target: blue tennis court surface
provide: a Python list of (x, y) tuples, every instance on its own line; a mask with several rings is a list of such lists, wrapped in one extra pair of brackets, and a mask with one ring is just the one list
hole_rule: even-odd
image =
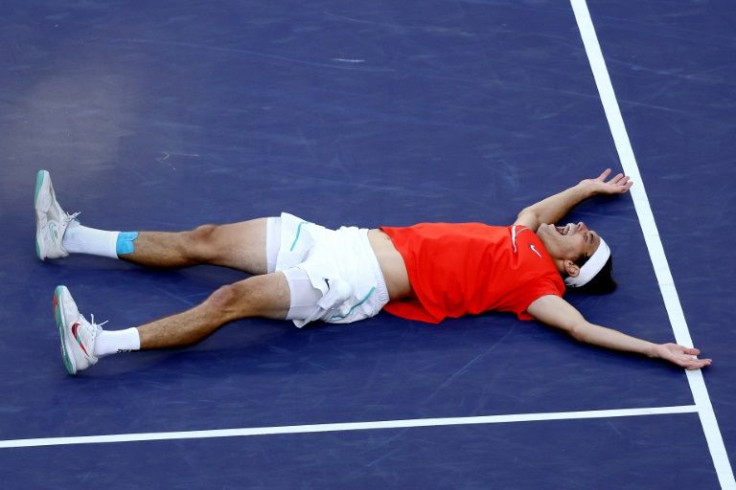
[[(320, 325), (300, 331), (284, 321), (237, 321), (191, 349), (110, 356), (76, 378), (65, 374), (50, 306), (54, 286), (66, 283), (82, 310), (113, 329), (132, 326), (197, 305), (219, 286), (243, 278), (242, 273), (209, 267), (163, 272), (103, 259), (77, 256), (41, 264), (33, 252), (32, 190), (37, 169), (49, 169), (61, 204), (91, 227), (124, 230), (176, 230), (291, 212), (329, 227), (403, 225), (424, 221), (511, 223), (522, 207), (621, 163), (571, 3), (543, 1), (276, 2), (11, 2), (0, 21), (0, 213), (5, 231), (0, 237), (0, 322), (5, 326), (0, 359), (3, 398), (0, 402), (0, 476), (7, 488), (566, 488), (734, 488), (729, 461), (736, 455), (736, 414), (732, 271), (736, 270), (731, 219), (736, 210), (732, 158), (735, 152), (736, 4), (722, 0), (691, 3), (590, 1), (590, 13), (657, 227), (657, 237), (641, 221), (632, 196), (584, 203), (573, 215), (602, 233), (613, 249), (619, 290), (608, 297), (569, 296), (588, 319), (655, 342), (674, 341), (671, 300), (680, 303), (691, 341), (715, 362), (699, 377), (659, 362), (580, 345), (553, 330), (498, 313), (428, 325), (382, 315), (350, 326)], [(676, 287), (659, 288), (650, 239), (660, 239)]]

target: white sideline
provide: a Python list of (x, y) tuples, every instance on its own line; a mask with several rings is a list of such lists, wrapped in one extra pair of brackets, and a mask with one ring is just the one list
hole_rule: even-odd
[[(668, 315), (677, 343), (687, 346), (693, 345), (675, 285), (664, 251), (645, 188), (624, 123), (590, 14), (585, 0), (570, 0), (614, 141), (624, 172), (632, 178), (636, 183), (631, 190), (632, 197)], [(687, 371), (687, 377), (703, 428), (712, 459), (722, 488), (736, 488), (736, 482), (724, 443), (701, 371)]]
[(472, 425), (561, 420), (573, 420), (643, 416), (697, 413), (697, 406), (683, 406), (566, 412), (522, 414), (449, 418), (414, 419), (345, 423), (229, 429), (173, 432), (103, 435), (5, 440), (0, 442), (0, 449), (39, 447), (67, 445), (114, 443), (194, 439), (316, 433), (367, 430), (377, 430)]

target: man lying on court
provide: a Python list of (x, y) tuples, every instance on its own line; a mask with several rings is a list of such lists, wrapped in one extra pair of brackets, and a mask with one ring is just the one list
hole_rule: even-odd
[(611, 251), (601, 237), (582, 223), (554, 226), (575, 206), (591, 196), (625, 194), (633, 183), (621, 173), (609, 180), (610, 170), (521, 210), (513, 226), (496, 227), (478, 223), (427, 223), (401, 228), (361, 229), (347, 226), (333, 231), (288, 214), (219, 226), (205, 225), (186, 232), (113, 232), (84, 227), (75, 219), (79, 213), (67, 215), (57, 202), (48, 171), (41, 170), (37, 177), (35, 195), (37, 256), (42, 260), (64, 257), (74, 252), (123, 259), (140, 265), (168, 268), (212, 264), (241, 270), (253, 276), (218, 289), (203, 302), (189, 310), (133, 328), (111, 331), (83, 318), (65, 285), (56, 287), (53, 300), (56, 322), (60, 332), (64, 364), (71, 375), (89, 367), (108, 354), (137, 350), (182, 347), (199, 342), (229, 322), (251, 316), (292, 320), (298, 328), (317, 320), (332, 323), (349, 323), (376, 315), (382, 309), (403, 318), (435, 323), (447, 318), (493, 310), (513, 312), (522, 320), (534, 319), (567, 332), (576, 340), (603, 347), (664, 359), (691, 370), (710, 365), (711, 359), (697, 360), (698, 350), (670, 343), (657, 345), (589, 322), (562, 297), (567, 287), (609, 292), (616, 288), (611, 275)]

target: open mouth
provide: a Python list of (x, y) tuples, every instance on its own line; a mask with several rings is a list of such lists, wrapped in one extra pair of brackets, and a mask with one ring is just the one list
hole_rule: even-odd
[(574, 225), (571, 223), (563, 227), (557, 226), (556, 225), (555, 230), (561, 235), (568, 235), (573, 229)]

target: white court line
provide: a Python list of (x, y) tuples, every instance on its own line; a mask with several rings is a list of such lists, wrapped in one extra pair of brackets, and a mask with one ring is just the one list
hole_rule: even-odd
[[(624, 172), (637, 183), (630, 191), (644, 236), (667, 312), (677, 343), (687, 346), (693, 345), (678, 295), (646, 192), (617, 101), (587, 5), (585, 0), (570, 0), (614, 141)], [(714, 465), (722, 488), (736, 488), (736, 482), (724, 443), (701, 371), (687, 371), (687, 378), (694, 398)]]
[(203, 439), (236, 437), (337, 432), (367, 430), (378, 430), (492, 424), (522, 422), (591, 419), (697, 413), (697, 407), (693, 405), (683, 406), (608, 410), (543, 413), (448, 418), (413, 419), (366, 422), (249, 428), (174, 432), (105, 435), (7, 440), (0, 441), (0, 449), (39, 447), (67, 445), (153, 441), (192, 439)]

